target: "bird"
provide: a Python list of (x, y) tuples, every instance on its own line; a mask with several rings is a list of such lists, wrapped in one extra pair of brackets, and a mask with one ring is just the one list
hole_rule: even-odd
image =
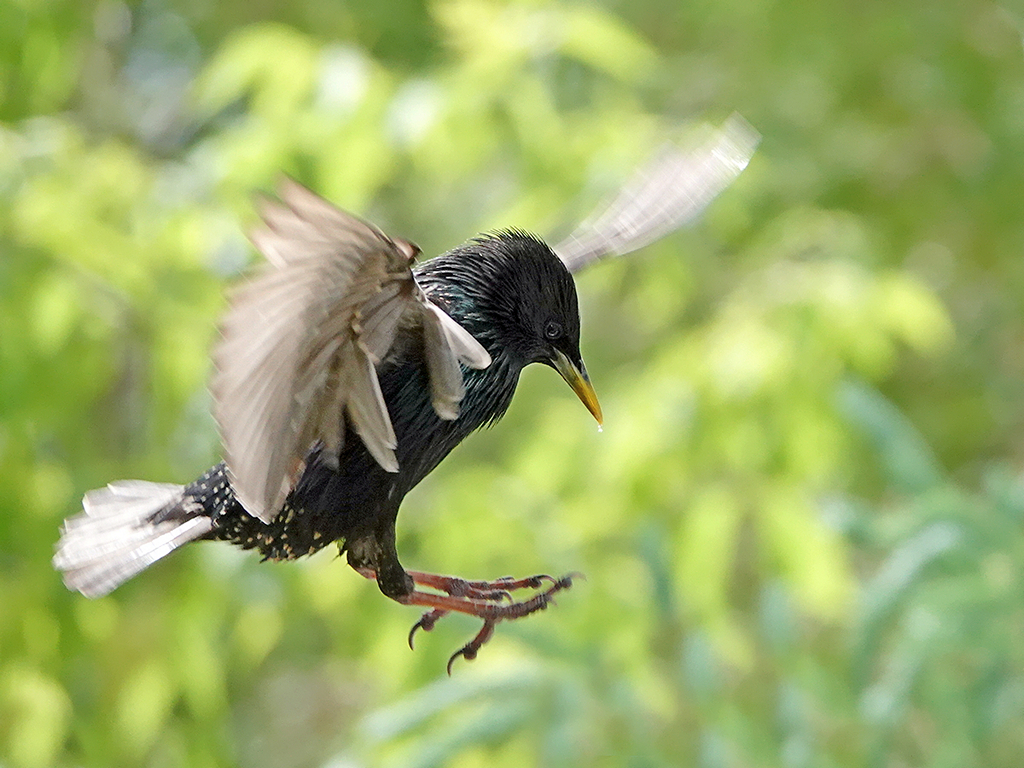
[[(264, 260), (253, 276), (232, 291), (212, 354), (213, 413), (223, 446), (223, 460), (187, 485), (125, 480), (85, 493), (80, 513), (64, 521), (53, 561), (68, 588), (91, 598), (102, 596), (185, 544), (203, 540), (225, 541), (274, 561), (297, 559), (336, 543), (349, 565), (394, 601), (424, 610), (407, 641), (453, 611), (482, 619), (480, 631), (449, 658), (473, 660), (501, 621), (519, 619), (546, 608), (579, 574), (474, 580), (404, 569), (397, 554), (395, 526), (403, 498), (473, 431), (500, 421), (511, 403), (522, 369), (535, 362), (554, 368), (600, 425), (603, 413), (580, 351), (580, 316), (573, 274), (607, 256), (629, 253), (694, 219), (746, 166), (760, 137), (740, 116), (735, 117), (686, 146), (667, 145), (637, 172), (612, 202), (554, 247), (524, 230), (508, 229), (480, 235), (441, 255), (418, 263), (419, 247), (337, 207), (291, 178), (281, 180), (276, 199), (264, 198), (258, 204), (261, 221), (249, 237)], [(532, 590), (527, 599), (512, 598), (520, 590)]]

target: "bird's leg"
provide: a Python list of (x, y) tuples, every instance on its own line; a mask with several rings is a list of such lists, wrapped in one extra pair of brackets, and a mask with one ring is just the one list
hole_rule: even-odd
[[(482, 619), (484, 624), (476, 636), (451, 657), (448, 664), (449, 674), (454, 660), (461, 657), (471, 660), (475, 658), (480, 648), (492, 637), (496, 624), (501, 621), (521, 618), (548, 607), (557, 592), (568, 589), (579, 574), (570, 574), (557, 579), (544, 575), (517, 579), (506, 577), (492, 581), (469, 581), (453, 577), (417, 572), (408, 572), (415, 585), (443, 591), (445, 594), (415, 589), (404, 595), (398, 595), (393, 598), (403, 604), (423, 607), (428, 609), (410, 631), (409, 642), (411, 648), (416, 630), (430, 631), (438, 621), (450, 612), (462, 613)], [(547, 589), (519, 602), (504, 602), (512, 590), (538, 588), (549, 583)], [(378, 576), (373, 568), (356, 567), (357, 571), (366, 578), (374, 579)]]
[(523, 589), (538, 589), (546, 583), (554, 584), (556, 580), (549, 575), (543, 574), (517, 579), (508, 575), (491, 581), (468, 580), (457, 577), (413, 571), (407, 572), (416, 584), (438, 590), (455, 597), (466, 597), (484, 600), (512, 600), (511, 591)]
[[(450, 612), (463, 613), (481, 618), (485, 624), (474, 638), (450, 657), (447, 668), (450, 675), (453, 662), (460, 657), (473, 661), (480, 649), (493, 635), (496, 624), (501, 621), (521, 618), (546, 608), (552, 601), (554, 594), (571, 586), (573, 575), (568, 575), (557, 580), (549, 578), (552, 584), (545, 590), (522, 602), (498, 602), (499, 598), (483, 599), (447, 594), (439, 594), (417, 590), (397, 600), (404, 604), (425, 607), (429, 609), (413, 627), (408, 638), (411, 648), (416, 629), (431, 630), (438, 620)], [(534, 576), (527, 579), (516, 580), (507, 578), (492, 582), (469, 582), (471, 589), (487, 594), (507, 592), (494, 586), (498, 584), (505, 588), (514, 583), (515, 588), (524, 588), (533, 582)], [(414, 581), (425, 586), (433, 586), (436, 576), (430, 575), (424, 584), (418, 577), (425, 574), (410, 573)], [(543, 578), (537, 584), (545, 583)]]

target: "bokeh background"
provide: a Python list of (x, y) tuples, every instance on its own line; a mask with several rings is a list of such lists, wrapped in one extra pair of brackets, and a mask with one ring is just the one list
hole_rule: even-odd
[[(1019, 766), (1024, 755), (1024, 258), (1024, 14), (990, 1), (699, 0), (334, 2), (330, 0), (1, 0), (0, 5), (0, 766), (490, 767), (587, 766), (814, 767)], [(580, 276), (585, 356), (607, 414), (604, 434), (554, 374), (530, 369), (505, 422), (467, 442), (407, 500), (398, 524), (405, 566), (480, 577), (580, 570), (588, 575), (550, 611), (501, 628), (479, 659), (444, 676), (445, 659), (477, 630), (473, 621), (449, 617), (410, 652), (404, 638), (417, 613), (388, 601), (328, 550), (304, 562), (272, 565), (222, 545), (195, 545), (97, 602), (67, 592), (48, 564), (59, 523), (87, 491), (117, 477), (186, 482), (219, 458), (204, 380), (224, 290), (254, 258), (242, 234), (253, 218), (251, 198), (283, 171), (435, 254), (482, 230), (512, 225), (559, 237), (658, 145), (737, 110), (765, 136), (751, 166), (692, 229)]]

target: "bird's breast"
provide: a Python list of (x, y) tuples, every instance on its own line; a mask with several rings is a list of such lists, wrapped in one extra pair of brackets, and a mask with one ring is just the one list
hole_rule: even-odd
[(463, 369), (465, 394), (460, 404), (458, 419), (442, 420), (432, 407), (429, 380), (425, 365), (418, 361), (402, 364), (381, 373), (381, 385), (397, 438), (396, 455), (399, 463), (398, 490), (404, 495), (438, 465), (441, 460), (474, 431), (501, 418), (509, 407), (518, 381), (520, 369), (508, 365), (500, 355), (494, 355), (491, 366), (481, 370)]

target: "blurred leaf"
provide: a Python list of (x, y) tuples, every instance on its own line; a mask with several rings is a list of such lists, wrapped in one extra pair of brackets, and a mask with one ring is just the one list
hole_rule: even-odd
[(821, 617), (837, 619), (846, 615), (853, 588), (852, 581), (841, 540), (835, 532), (828, 529), (808, 500), (792, 488), (778, 485), (770, 489), (760, 501), (758, 516), (759, 531), (764, 539), (768, 556), (785, 577), (796, 598), (802, 602), (805, 609)]
[(909, 492), (922, 492), (934, 487), (943, 481), (943, 474), (934, 456), (919, 434), (899, 411), (875, 390), (860, 382), (848, 381), (840, 391), (840, 405), (852, 424), (868, 438), (881, 458), (881, 464), (891, 481), (901, 490)]
[(130, 754), (139, 759), (153, 744), (162, 730), (174, 702), (174, 693), (169, 676), (159, 661), (153, 660), (130, 672), (120, 693), (117, 710), (117, 727), (120, 737), (124, 740)]
[(71, 720), (71, 705), (65, 690), (58, 682), (22, 665), (3, 667), (0, 685), (0, 710), (4, 715), (0, 720), (0, 733), (5, 734), (9, 741), (4, 753), (14, 766), (32, 768), (54, 764), (61, 749)]
[[(196, 82), (195, 91), (196, 109), (203, 114), (216, 114), (244, 97), (252, 96), (251, 108), (257, 116), (272, 120), (279, 115), (291, 113), (313, 86), (318, 56), (318, 50), (309, 38), (293, 29), (282, 25), (268, 23), (245, 27), (226, 39), (221, 49)], [(273, 58), (266, 55), (270, 51), (274, 52)]]
[(633, 31), (619, 20), (598, 9), (577, 5), (567, 13), (564, 36), (561, 47), (563, 52), (587, 64), (624, 80), (638, 82), (653, 73), (657, 59), (657, 52)]
[[(1024, 747), (1021, 427), (1024, 270), (1020, 266), (1024, 75), (1019, 21), (1000, 4), (685, 4), (646, 0), (609, 7), (551, 0), (431, 0), (410, 4), (14, 1), (0, 6), (0, 708), (0, 762), (5, 766), (279, 765), (624, 766), (1018, 766)], [(739, 110), (765, 137), (749, 169), (693, 228), (579, 277), (584, 352), (608, 418), (600, 435), (558, 377), (536, 365), (526, 372), (506, 420), (461, 447), (403, 503), (398, 544), (406, 564), (474, 575), (582, 570), (589, 575), (544, 615), (504, 625), (478, 661), (443, 680), (443, 662), (478, 627), (451, 616), (410, 653), (404, 640), (417, 612), (387, 600), (328, 551), (305, 562), (272, 565), (213, 543), (199, 545), (98, 602), (66, 593), (49, 563), (60, 519), (77, 511), (84, 491), (123, 476), (187, 483), (217, 457), (205, 381), (223, 290), (254, 257), (243, 233), (254, 219), (251, 196), (285, 172), (433, 254), (491, 227), (565, 233), (664, 138)]]
[(962, 534), (958, 527), (949, 523), (935, 523), (921, 531), (894, 551), (871, 580), (865, 585), (862, 609), (862, 624), (859, 635), (862, 643), (859, 661), (862, 667), (873, 649), (872, 645), (876, 642), (883, 623), (891, 619), (892, 615), (911, 597), (910, 593), (925, 575), (925, 569), (960, 543)]

